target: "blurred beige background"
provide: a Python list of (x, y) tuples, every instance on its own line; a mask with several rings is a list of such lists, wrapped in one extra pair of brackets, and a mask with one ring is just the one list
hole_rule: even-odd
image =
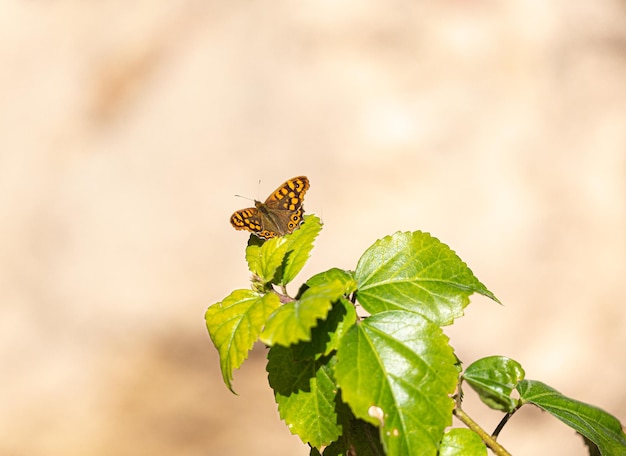
[[(464, 363), (498, 353), (521, 361), (529, 378), (541, 380), (570, 396), (600, 406), (625, 421), (626, 273), (626, 2), (617, 0), (545, 1), (341, 2), (221, 2), (145, 0), (134, 2), (8, 1), (0, 3), (0, 455), (308, 455), (308, 450), (280, 421), (264, 373), (264, 350), (258, 347), (235, 377), (236, 397), (225, 389), (203, 319), (206, 307), (249, 283), (243, 250), (248, 236), (229, 227), (229, 215), (249, 203), (233, 194), (262, 199), (288, 177), (306, 173), (312, 184), (306, 198), (306, 211), (320, 215), (326, 224), (300, 280), (329, 267), (354, 268), (361, 252), (378, 238), (399, 230), (427, 230), (455, 249), (505, 306), (475, 297), (464, 318), (446, 330)], [(542, 413), (526, 408), (511, 420), (499, 439), (514, 454), (584, 455), (584, 446), (569, 429)], [(501, 415), (483, 411), (468, 392), (467, 408), (492, 431)]]

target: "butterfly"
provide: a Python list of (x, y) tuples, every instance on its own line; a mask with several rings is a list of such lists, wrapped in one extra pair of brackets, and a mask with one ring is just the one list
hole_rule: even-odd
[(310, 186), (308, 178), (304, 176), (299, 176), (288, 180), (275, 190), (263, 203), (255, 200), (255, 206), (237, 211), (231, 216), (230, 221), (233, 227), (238, 230), (248, 230), (260, 238), (267, 239), (292, 233), (302, 223), (304, 210), (302, 206), (304, 195)]

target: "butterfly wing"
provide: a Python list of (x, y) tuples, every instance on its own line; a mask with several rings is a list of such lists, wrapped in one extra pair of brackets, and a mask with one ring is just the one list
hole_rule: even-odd
[(267, 215), (267, 211), (263, 203), (256, 201), (257, 207), (246, 208), (235, 212), (230, 219), (231, 225), (238, 230), (246, 230), (252, 232), (257, 236), (264, 239), (268, 239), (278, 236), (277, 229), (273, 221), (273, 217)]
[(310, 185), (309, 180), (305, 176), (301, 176), (289, 180), (284, 183), (273, 192), (267, 199), (264, 204), (269, 210), (282, 210), (292, 212), (296, 212), (303, 206), (304, 196)]
[(292, 233), (301, 223), (304, 212), (303, 206), (304, 196), (310, 185), (308, 178), (304, 176), (300, 176), (291, 179), (285, 182), (272, 193), (262, 205), (257, 204), (257, 207), (261, 213), (266, 225), (280, 235)]
[(234, 212), (230, 219), (231, 224), (235, 229), (251, 231), (256, 233), (262, 229), (263, 223), (257, 207), (251, 207)]
[(230, 220), (233, 227), (238, 230), (248, 230), (264, 240), (291, 233), (299, 226), (302, 221), (304, 211), (302, 207), (304, 196), (310, 185), (308, 179), (304, 176), (299, 176), (285, 182), (268, 197), (264, 203), (255, 200), (255, 207), (248, 208), (237, 211), (232, 215)]

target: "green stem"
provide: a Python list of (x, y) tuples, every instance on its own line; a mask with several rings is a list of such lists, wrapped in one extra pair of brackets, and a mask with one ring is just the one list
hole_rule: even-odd
[(485, 431), (468, 415), (457, 405), (453, 412), (455, 416), (473, 431), (479, 435), (483, 441), (494, 453), (499, 456), (511, 456), (511, 454), (505, 449), (493, 438)]

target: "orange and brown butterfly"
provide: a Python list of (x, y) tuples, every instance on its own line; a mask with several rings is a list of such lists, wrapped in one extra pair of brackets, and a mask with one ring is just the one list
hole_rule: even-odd
[(304, 211), (303, 206), (304, 195), (310, 186), (308, 178), (304, 176), (299, 176), (288, 180), (275, 190), (263, 203), (255, 199), (255, 206), (237, 211), (231, 216), (230, 221), (233, 227), (238, 230), (248, 230), (260, 238), (267, 239), (292, 233), (302, 223)]

